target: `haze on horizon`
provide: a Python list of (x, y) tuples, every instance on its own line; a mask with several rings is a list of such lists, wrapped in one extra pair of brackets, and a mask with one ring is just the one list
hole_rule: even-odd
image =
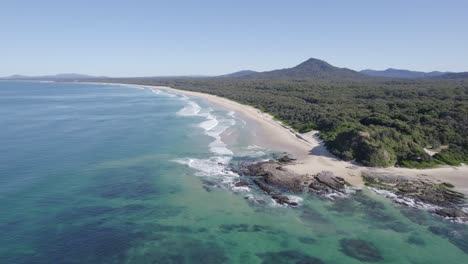
[(336, 66), (357, 70), (394, 68), (425, 71), (468, 71), (468, 36), (466, 28), (468, 24), (468, 1), (362, 1), (357, 2), (341, 1), (296, 1), (289, 3), (282, 1), (237, 1), (233, 4), (214, 1), (191, 2), (187, 1), (92, 1), (86, 0), (73, 3), (62, 1), (2, 1), (0, 13), (0, 26), (2, 37), (0, 52), (2, 59), (0, 66), (0, 77), (16, 74), (33, 75), (44, 75), (68, 72), (105, 76), (218, 75), (247, 69), (261, 71), (293, 66), (311, 57), (322, 59)]

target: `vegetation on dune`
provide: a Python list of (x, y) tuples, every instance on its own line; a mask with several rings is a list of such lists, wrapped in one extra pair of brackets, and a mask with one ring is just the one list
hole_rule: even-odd
[[(369, 166), (389, 166), (393, 165), (422, 168), (445, 164), (453, 165), (468, 162), (468, 80), (412, 80), (378, 79), (337, 80), (289, 79), (245, 79), (223, 78), (183, 78), (179, 79), (159, 78), (120, 78), (104, 80), (127, 83), (154, 85), (165, 85), (180, 89), (202, 92), (224, 97), (253, 106), (271, 114), (300, 132), (319, 130), (319, 134), (330, 151), (337, 156), (347, 160), (354, 160)], [(446, 144), (450, 146), (432, 157), (425, 152), (423, 148), (436, 148)]]

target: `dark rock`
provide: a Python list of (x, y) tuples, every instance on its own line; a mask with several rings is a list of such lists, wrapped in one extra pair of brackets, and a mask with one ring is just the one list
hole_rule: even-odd
[(303, 220), (310, 223), (315, 223), (322, 224), (330, 222), (318, 211), (310, 207), (306, 206), (300, 217)]
[(279, 230), (275, 230), (270, 227), (256, 224), (251, 226), (252, 225), (244, 224), (224, 224), (219, 226), (219, 228), (222, 233), (240, 232), (264, 232), (270, 234), (279, 234)]
[(280, 264), (323, 264), (324, 262), (317, 258), (306, 255), (299, 251), (289, 250), (284, 251), (260, 253), (256, 255), (262, 259), (262, 264), (273, 264), (271, 263)]
[(364, 240), (354, 239), (341, 239), (340, 241), (341, 251), (345, 254), (361, 261), (371, 262), (375, 262), (382, 261), (383, 258), (380, 252), (373, 244), (369, 242)]
[(240, 166), (237, 170), (242, 176), (259, 177), (262, 179), (256, 179), (252, 181), (261, 189), (272, 197), (276, 201), (281, 204), (287, 204), (293, 206), (297, 206), (298, 204), (291, 201), (288, 197), (283, 195), (271, 186), (274, 186), (280, 190), (296, 193), (301, 193), (305, 190), (323, 196), (335, 193), (342, 195), (345, 193), (345, 186), (349, 184), (344, 181), (344, 179), (333, 175), (333, 173), (325, 171), (318, 174), (313, 177), (306, 175), (302, 175), (289, 171), (281, 165), (294, 159), (285, 156), (275, 161), (271, 161), (247, 164), (240, 164)]
[(443, 208), (437, 209), (436, 208), (435, 213), (443, 217), (452, 218), (456, 218), (465, 222), (467, 222), (468, 220), (468, 213), (464, 212), (461, 208), (450, 207), (448, 208)]
[(247, 224), (222, 224), (224, 225), (220, 225), (220, 228), (223, 233), (236, 232), (249, 232), (249, 225)]
[(323, 172), (318, 173), (314, 178), (319, 182), (329, 187), (334, 190), (340, 190), (344, 188), (345, 187), (345, 183), (344, 179), (340, 177), (334, 176), (332, 172), (327, 171), (323, 171)]
[(411, 228), (404, 223), (399, 221), (395, 221), (386, 224), (385, 227), (399, 233), (407, 233), (411, 231)]
[(338, 199), (334, 201), (332, 205), (328, 207), (330, 210), (335, 211), (341, 214), (351, 215), (356, 212), (356, 207), (353, 201), (353, 199), (346, 198), (344, 199)]
[(392, 199), (396, 202), (408, 206), (414, 206), (418, 208), (427, 208), (427, 205), (432, 205), (435, 207), (441, 207), (441, 209), (431, 209), (432, 212), (438, 215), (460, 221), (468, 221), (468, 214), (462, 210), (462, 206), (465, 202), (465, 197), (462, 193), (452, 190), (453, 185), (446, 183), (438, 183), (425, 179), (406, 178), (402, 176), (372, 173), (363, 173), (362, 176), (366, 184), (367, 185), (375, 188), (388, 190), (397, 195), (398, 199), (394, 198)]
[(271, 228), (271, 227), (260, 225), (259, 225), (256, 224), (252, 226), (252, 232), (265, 232), (271, 234), (277, 234), (280, 232)]
[(366, 195), (362, 193), (358, 193), (353, 196), (356, 201), (360, 203), (362, 208), (368, 211), (376, 211), (383, 210), (385, 209), (385, 205), (381, 202), (371, 198)]
[(366, 218), (370, 220), (376, 224), (379, 225), (386, 222), (390, 222), (395, 220), (397, 219), (393, 216), (389, 214), (384, 210), (367, 210), (366, 212), (365, 210)]
[(467, 254), (468, 254), (468, 229), (466, 229), (465, 225), (455, 225), (455, 226), (451, 228), (439, 226), (431, 226), (427, 229), (431, 232), (436, 235), (444, 237), (448, 239), (450, 243), (451, 243), (460, 249)]
[(134, 263), (151, 263), (158, 264), (181, 263), (198, 263), (211, 264), (228, 263), (228, 259), (223, 248), (220, 247), (215, 243), (186, 238), (164, 242), (158, 247), (143, 256), (143, 259), (137, 259)]
[(41, 234), (37, 236), (37, 240), (35, 251), (34, 258), (24, 263), (51, 263), (51, 259), (55, 263), (103, 263), (111, 260), (114, 262), (124, 262), (125, 258), (125, 253), (132, 247), (132, 243), (147, 235), (134, 230), (134, 226), (122, 226), (116, 225), (104, 226), (99, 222), (91, 222), (84, 225), (65, 225), (63, 229), (58, 230), (55, 228), (41, 230)]
[(291, 157), (287, 155), (285, 155), (277, 159), (278, 162), (283, 163), (289, 163), (296, 160), (296, 159)]
[(322, 195), (333, 193), (345, 193), (345, 186), (348, 185), (344, 179), (340, 177), (336, 176), (331, 172), (327, 171), (322, 171), (313, 177), (309, 185), (309, 191)]
[(407, 240), (408, 243), (411, 244), (419, 246), (425, 246), (425, 241), (421, 238), (420, 237), (415, 235), (411, 235)]
[(250, 176), (254, 176), (261, 177), (267, 183), (288, 191), (297, 193), (302, 191), (304, 187), (302, 182), (305, 176), (293, 173), (285, 169), (276, 162), (274, 161), (267, 162), (262, 162), (249, 165), (241, 169), (242, 173), (241, 175)]
[(256, 179), (252, 181), (261, 189), (265, 192), (265, 193), (270, 194), (274, 193), (274, 190), (269, 186), (265, 183), (259, 180)]
[(276, 202), (283, 205), (283, 204), (293, 206), (297, 206), (299, 205), (295, 202), (291, 201), (289, 197), (282, 195), (277, 192), (267, 184), (257, 179), (253, 180), (253, 182), (267, 194), (271, 196)]
[(440, 236), (449, 237), (450, 231), (450, 229), (444, 227), (438, 226), (431, 226), (427, 229), (432, 233)]
[(275, 194), (271, 194), (271, 196), (274, 200), (280, 204), (285, 204), (291, 206), (298, 206), (298, 203), (296, 202), (291, 201), (287, 196), (284, 196), (279, 194), (273, 193)]
[(343, 178), (335, 176), (332, 172), (327, 171), (323, 171), (314, 176), (308, 186), (309, 191), (316, 193), (320, 195), (324, 195), (333, 193), (337, 193), (344, 194), (345, 192), (345, 186), (348, 185)]
[(419, 210), (415, 208), (407, 207), (402, 207), (400, 211), (402, 214), (412, 222), (421, 225), (429, 225), (430, 221), (429, 222), (429, 218), (426, 212)]
[(316, 243), (316, 239), (308, 237), (299, 237), (298, 239), (301, 243), (306, 244), (314, 244)]
[(395, 187), (397, 190), (397, 194), (401, 194), (403, 196), (410, 197), (421, 201), (422, 202), (439, 206), (449, 206), (457, 204), (464, 204), (464, 195), (448, 188), (443, 184), (437, 184), (424, 181), (410, 181), (396, 184)]
[(249, 183), (245, 181), (241, 181), (243, 180), (237, 182), (233, 185), (236, 187), (244, 187), (249, 186)]
[(456, 187), (452, 184), (445, 182), (444, 182), (440, 184), (447, 188), (452, 188)]
[(95, 182), (89, 191), (103, 198), (110, 199), (146, 200), (157, 195), (162, 195), (175, 190), (168, 188), (161, 188), (154, 184), (154, 172), (147, 168), (136, 166), (132, 166), (128, 167), (115, 169), (105, 169), (99, 170), (95, 177)]

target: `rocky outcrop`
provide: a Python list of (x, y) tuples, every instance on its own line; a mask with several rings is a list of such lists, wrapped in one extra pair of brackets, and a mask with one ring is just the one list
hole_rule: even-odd
[(367, 186), (368, 186), (390, 198), (395, 202), (409, 206), (425, 209), (443, 217), (458, 221), (468, 222), (468, 213), (464, 211), (463, 206), (465, 202), (465, 197), (463, 194), (453, 190), (453, 185), (446, 183), (437, 183), (428, 179), (414, 178), (367, 172), (362, 174), (362, 176)]
[(293, 201), (288, 197), (283, 195), (280, 193), (276, 191), (267, 184), (261, 181), (261, 180), (256, 179), (252, 181), (261, 189), (266, 193), (271, 196), (271, 198), (275, 200), (278, 203), (284, 205), (294, 206), (298, 206), (298, 203)]
[(282, 191), (294, 193), (311, 193), (330, 198), (334, 195), (337, 196), (345, 194), (348, 185), (343, 178), (335, 176), (332, 172), (325, 171), (321, 172), (316, 175), (302, 175), (286, 170), (283, 166), (291, 163), (296, 160), (288, 156), (284, 156), (277, 159), (264, 162), (251, 163), (247, 164), (243, 164), (235, 171), (241, 175), (256, 179), (251, 181), (280, 204), (285, 204), (297, 207), (297, 203), (293, 202), (286, 196), (281, 194)]
[(327, 171), (323, 171), (314, 176), (313, 177), (308, 187), (310, 191), (316, 193), (320, 195), (327, 195), (335, 193), (344, 194), (345, 192), (345, 188), (348, 184), (343, 178), (336, 176), (331, 172)]
[(244, 164), (240, 164), (240, 168), (236, 172), (243, 176), (254, 177), (260, 177), (266, 184), (274, 186), (279, 189), (290, 192), (295, 193), (302, 193), (307, 184), (303, 183), (308, 179), (305, 175), (300, 175), (286, 170), (283, 166), (295, 160), (287, 156), (285, 156), (278, 159), (264, 162), (250, 163)]
[(434, 213), (443, 217), (450, 218), (458, 219), (464, 221), (464, 222), (468, 222), (468, 213), (459, 208), (451, 207), (447, 208), (444, 208), (436, 209)]

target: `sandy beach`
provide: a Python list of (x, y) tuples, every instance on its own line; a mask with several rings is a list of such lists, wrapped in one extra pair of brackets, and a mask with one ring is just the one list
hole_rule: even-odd
[(127, 86), (131, 86), (137, 88), (146, 88), (170, 91), (200, 98), (212, 103), (236, 112), (238, 116), (245, 120), (255, 131), (254, 141), (256, 145), (278, 151), (287, 152), (298, 160), (293, 164), (286, 166), (287, 169), (299, 174), (316, 174), (322, 171), (330, 171), (344, 179), (354, 186), (359, 187), (363, 186), (363, 182), (360, 174), (365, 171), (369, 171), (398, 176), (428, 178), (436, 181), (452, 183), (458, 191), (468, 194), (468, 165), (458, 166), (460, 167), (447, 166), (429, 169), (412, 169), (395, 167), (381, 168), (372, 168), (346, 161), (341, 160), (328, 152), (323, 143), (316, 135), (317, 131), (313, 131), (303, 134), (296, 133), (290, 128), (282, 124), (270, 115), (250, 106), (244, 105), (222, 97), (203, 93), (181, 90), (163, 86), (155, 86), (135, 85), (121, 84)]

